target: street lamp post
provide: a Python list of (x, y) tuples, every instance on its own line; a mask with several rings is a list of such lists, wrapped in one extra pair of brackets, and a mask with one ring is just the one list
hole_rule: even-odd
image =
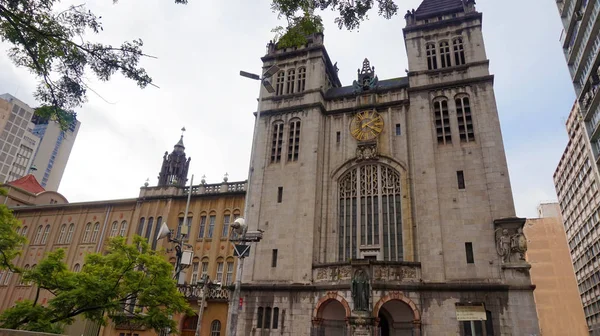
[[(256, 139), (258, 131), (262, 101), (262, 88), (260, 88), (259, 93), (257, 111), (254, 127), (251, 147), (249, 168), (246, 191), (246, 198), (244, 212), (244, 220), (237, 222), (238, 228), (243, 232), (239, 241), (245, 244), (246, 240), (246, 234), (247, 226), (243, 223), (248, 219), (249, 199), (254, 168), (254, 155)], [(238, 304), (240, 296), (242, 273), (243, 273), (244, 255), (239, 256), (237, 268), (235, 286), (233, 295), (229, 305), (227, 324), (228, 331), (226, 336), (236, 336), (238, 316)], [(261, 76), (243, 71), (239, 71), (241, 76), (255, 80), (259, 80), (269, 93), (276, 92), (268, 79), (281, 69), (276, 65), (273, 65)]]
[(198, 301), (199, 308), (198, 319), (196, 329), (195, 336), (200, 336), (202, 323), (203, 312), (205, 308), (206, 302), (207, 293), (210, 289), (222, 287), (220, 283), (214, 283), (210, 280), (208, 275), (203, 275), (201, 281), (197, 284), (202, 286), (201, 288), (200, 297)]

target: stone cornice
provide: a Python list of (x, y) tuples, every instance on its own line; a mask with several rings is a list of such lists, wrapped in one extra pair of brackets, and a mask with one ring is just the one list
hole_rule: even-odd
[[(378, 281), (372, 281), (372, 290), (394, 290), (418, 292), (427, 291), (466, 292), (473, 291), (477, 292), (502, 291), (533, 291), (537, 287), (534, 285), (516, 285), (483, 283), (456, 283), (452, 282), (444, 283), (418, 283), (392, 284), (388, 282)], [(280, 292), (284, 291), (299, 292), (309, 292), (333, 290), (350, 290), (350, 282), (339, 284), (323, 284), (313, 285), (268, 283), (262, 284), (242, 284), (242, 289), (248, 291), (269, 291)]]
[(403, 30), (404, 35), (406, 36), (406, 33), (417, 31), (427, 31), (434, 30), (442, 28), (446, 28), (452, 25), (458, 25), (462, 23), (472, 21), (473, 19), (477, 19), (482, 20), (483, 14), (480, 12), (474, 12), (468, 13), (466, 15), (440, 21), (424, 24), (407, 26)]
[(473, 78), (453, 81), (433, 84), (425, 85), (414, 87), (409, 87), (408, 91), (411, 92), (427, 91), (439, 89), (447, 89), (452, 87), (470, 85), (468, 84), (473, 84), (485, 82), (494, 82), (494, 75), (489, 75)]

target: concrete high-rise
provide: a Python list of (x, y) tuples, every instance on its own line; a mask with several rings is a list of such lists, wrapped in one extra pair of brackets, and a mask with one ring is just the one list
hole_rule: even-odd
[(32, 132), (40, 139), (40, 143), (32, 164), (38, 169), (31, 172), (46, 190), (57, 191), (70, 156), (71, 151), (78, 133), (80, 122), (76, 119), (70, 124), (68, 129), (63, 131), (58, 123), (54, 121), (34, 116), (32, 121), (35, 125)]
[(9, 94), (2, 94), (0, 100), (0, 182), (7, 182), (16, 180), (26, 175), (29, 171), (39, 144), (39, 138), (32, 134), (33, 128), (31, 121), (34, 112), (33, 109), (23, 102)]

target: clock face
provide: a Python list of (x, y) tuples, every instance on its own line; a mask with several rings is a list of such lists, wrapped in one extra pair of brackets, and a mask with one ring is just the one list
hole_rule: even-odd
[(350, 131), (353, 137), (360, 141), (366, 141), (374, 139), (382, 132), (384, 123), (382, 118), (377, 112), (373, 111), (363, 111), (355, 115), (350, 124)]

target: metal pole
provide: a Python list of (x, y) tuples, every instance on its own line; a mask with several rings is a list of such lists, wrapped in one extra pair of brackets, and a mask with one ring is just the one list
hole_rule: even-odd
[(208, 277), (206, 277), (203, 282), (202, 288), (201, 289), (201, 293), (199, 302), (199, 311), (198, 320), (196, 328), (195, 336), (200, 336), (201, 333), (202, 319), (204, 309), (206, 300), (206, 291), (208, 288)]
[(182, 270), (181, 264), (181, 260), (183, 252), (183, 248), (185, 236), (189, 234), (187, 227), (187, 221), (190, 202), (192, 190), (193, 183), (193, 179), (194, 175), (192, 174), (189, 187), (187, 200), (183, 224), (182, 222), (181, 237), (175, 237), (177, 243), (176, 247), (176, 270), (175, 275), (176, 283), (179, 284), (181, 270)]
[[(227, 336), (236, 336), (237, 329), (238, 313), (239, 308), (238, 307), (241, 287), (241, 283), (243, 270), (244, 258), (240, 257), (237, 264), (235, 287), (234, 292), (229, 306), (229, 310), (227, 326), (228, 330)], [(260, 122), (260, 116), (262, 101), (262, 97), (264, 76), (262, 76), (260, 80), (261, 83), (259, 91), (257, 113), (254, 128), (251, 149), (249, 170), (246, 191), (246, 196), (244, 212), (244, 218), (247, 224), (248, 222), (248, 215), (250, 199), (251, 182), (254, 169), (254, 155), (256, 139), (258, 131), (258, 127)]]

